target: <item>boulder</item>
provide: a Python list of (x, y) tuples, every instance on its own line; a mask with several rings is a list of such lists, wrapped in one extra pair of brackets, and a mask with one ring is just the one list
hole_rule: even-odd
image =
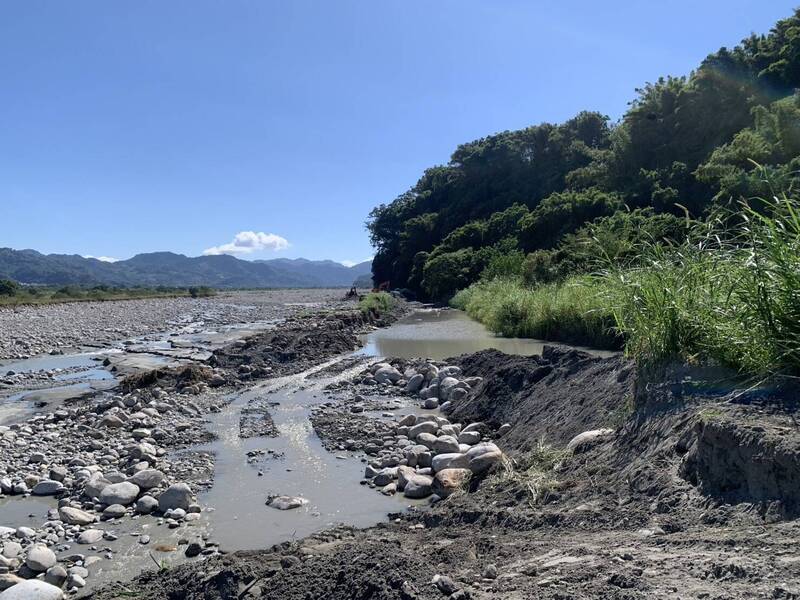
[(439, 399), (434, 397), (428, 397), (425, 401), (422, 408), (430, 410), (435, 409), (439, 407)]
[(153, 512), (158, 508), (159, 504), (158, 500), (151, 496), (147, 495), (144, 495), (138, 499), (135, 505), (135, 509), (137, 513), (142, 514), (149, 514)]
[(56, 556), (48, 547), (43, 544), (34, 544), (29, 548), (25, 563), (28, 568), (37, 573), (44, 572), (56, 565), (57, 561)]
[(60, 481), (48, 480), (42, 480), (35, 485), (32, 490), (32, 494), (40, 496), (55, 495), (64, 490), (64, 486)]
[(0, 593), (0, 600), (62, 600), (64, 596), (61, 589), (44, 581), (33, 579), (22, 581)]
[(393, 367), (389, 366), (385, 366), (380, 369), (374, 374), (375, 380), (379, 383), (394, 383), (398, 381), (402, 378), (402, 374), (398, 370)]
[(87, 529), (80, 533), (77, 540), (77, 544), (88, 545), (94, 544), (100, 541), (103, 537), (104, 532), (99, 529), (95, 529)]
[(67, 578), (67, 571), (62, 566), (57, 564), (47, 570), (44, 579), (46, 582), (60, 588), (62, 587)]
[(125, 506), (133, 503), (139, 495), (140, 490), (138, 486), (128, 481), (110, 484), (104, 488), (100, 495), (99, 499), (101, 504), (112, 505), (117, 504)]
[(468, 425), (462, 429), (462, 433), (464, 432), (479, 431), (479, 432), (486, 428), (486, 425), (482, 422), (476, 422)]
[(438, 472), (445, 469), (452, 468), (469, 468), (469, 459), (466, 454), (456, 453), (444, 453), (433, 457), (431, 466), (434, 472)]
[(432, 421), (422, 421), (413, 426), (409, 430), (408, 435), (409, 439), (416, 439), (420, 435), (424, 433), (429, 434), (433, 434), (437, 432), (439, 428), (438, 424)]
[(459, 443), (456, 438), (450, 435), (443, 435), (435, 439), (433, 449), (438, 453), (455, 453), (459, 452)]
[(433, 450), (435, 444), (438, 439), (436, 435), (427, 433), (422, 433), (417, 436), (417, 440), (418, 444), (425, 446), (430, 449)]
[(111, 482), (98, 472), (91, 475), (84, 486), (84, 495), (91, 499), (95, 498), (99, 498), (102, 492)]
[(481, 436), (480, 432), (474, 430), (472, 431), (463, 431), (459, 434), (458, 438), (458, 442), (461, 443), (471, 445), (477, 444), (481, 440)]
[(385, 468), (378, 472), (373, 479), (373, 482), (376, 486), (381, 487), (387, 485), (393, 481), (397, 475), (397, 468)]
[(405, 387), (405, 391), (409, 393), (414, 393), (418, 392), (421, 388), (424, 382), (424, 375), (417, 373), (408, 379)]
[(432, 477), (423, 475), (413, 475), (407, 482), (404, 489), (404, 494), (406, 498), (419, 499), (424, 498), (431, 495), (432, 491)]
[(449, 396), (449, 401), (456, 403), (462, 400), (468, 396), (469, 392), (466, 388), (456, 387), (452, 389), (451, 388)]
[(59, 518), (65, 523), (72, 525), (79, 525), (84, 526), (93, 523), (95, 519), (94, 515), (80, 509), (68, 506), (65, 506), (58, 509)]
[(192, 501), (192, 491), (188, 484), (184, 483), (176, 483), (168, 487), (158, 498), (158, 507), (161, 512), (165, 512), (170, 509), (179, 508), (187, 511)]
[(143, 469), (129, 478), (128, 481), (134, 484), (144, 491), (160, 486), (166, 479), (165, 474), (156, 469)]
[(461, 468), (446, 468), (436, 473), (432, 486), (432, 492), (441, 498), (445, 498), (462, 489), (466, 486), (472, 476), (472, 470)]
[(400, 466), (397, 470), (398, 479), (397, 484), (397, 490), (403, 491), (407, 483), (412, 477), (416, 475), (416, 470), (409, 466)]
[(22, 550), (22, 545), (18, 542), (12, 541), (8, 541), (3, 544), (2, 551), (2, 556), (9, 559), (13, 559), (17, 557), (21, 554)]
[(603, 428), (584, 432), (573, 437), (567, 445), (567, 450), (571, 452), (580, 452), (593, 443), (612, 436), (615, 433), (613, 429)]
[(494, 443), (483, 443), (472, 447), (465, 455), (469, 461), (469, 469), (476, 474), (482, 473), (488, 470), (488, 469), (502, 460), (503, 455), (499, 448)]
[[(440, 377), (439, 386), (440, 394), (442, 398), (449, 399), (449, 393), (452, 388), (460, 382), (455, 378), (450, 376)], [(443, 375), (440, 371), (440, 376)]]
[(415, 414), (410, 414), (405, 416), (399, 421), (398, 426), (401, 427), (413, 427), (417, 422), (417, 418)]
[(113, 519), (123, 517), (126, 513), (126, 509), (123, 505), (119, 504), (110, 505), (104, 509), (102, 515), (103, 519)]
[(278, 496), (273, 498), (268, 502), (268, 506), (281, 510), (289, 510), (298, 508), (308, 503), (307, 499), (300, 497)]

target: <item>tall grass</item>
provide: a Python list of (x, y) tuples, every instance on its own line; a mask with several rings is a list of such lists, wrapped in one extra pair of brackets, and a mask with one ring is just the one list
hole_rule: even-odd
[(640, 243), (637, 261), (625, 265), (611, 264), (595, 275), (572, 277), (560, 283), (527, 288), (517, 280), (483, 281), (457, 294), (451, 302), (502, 335), (532, 337), (610, 347), (624, 339), (625, 352), (644, 365), (655, 365), (674, 360), (725, 365), (750, 375), (790, 374), (800, 376), (800, 201), (784, 195), (769, 201), (759, 201), (758, 211), (745, 203), (737, 211), (722, 213), (693, 231), (682, 244), (666, 246), (648, 240)]
[(614, 329), (614, 314), (604, 305), (602, 295), (598, 294), (593, 280), (588, 277), (579, 277), (560, 284), (549, 284), (533, 288), (526, 287), (521, 281), (514, 279), (497, 279), (478, 283), (454, 296), (450, 305), (466, 311), (469, 315), (487, 325), (488, 329), (507, 337), (526, 337), (558, 341), (609, 349), (621, 348), (621, 340)]

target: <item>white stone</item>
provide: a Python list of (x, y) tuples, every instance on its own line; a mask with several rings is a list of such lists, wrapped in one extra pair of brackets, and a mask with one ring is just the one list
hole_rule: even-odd
[(62, 590), (57, 587), (40, 580), (32, 579), (20, 582), (4, 591), (0, 595), (0, 600), (61, 600), (64, 596)]
[(25, 562), (27, 567), (36, 572), (43, 572), (54, 566), (57, 561), (55, 554), (46, 546), (42, 544), (33, 544), (29, 550)]
[(125, 506), (134, 502), (139, 494), (140, 491), (138, 486), (126, 481), (107, 485), (102, 491), (99, 498), (101, 504), (111, 505), (118, 504)]
[(602, 428), (600, 429), (587, 431), (573, 437), (567, 445), (567, 450), (573, 452), (580, 449), (580, 447), (603, 438), (612, 436), (615, 433), (613, 429)]

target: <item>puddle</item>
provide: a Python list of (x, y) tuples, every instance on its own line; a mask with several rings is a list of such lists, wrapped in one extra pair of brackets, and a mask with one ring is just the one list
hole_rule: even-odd
[(26, 498), (19, 496), (0, 499), (0, 526), (12, 527), (17, 528), (21, 526), (40, 527), (47, 519), (48, 510), (52, 508), (56, 508), (58, 504), (56, 500), (52, 498), (36, 497), (33, 496)]
[[(98, 364), (98, 357), (113, 353), (118, 353), (122, 350), (102, 350), (104, 351), (86, 352), (58, 355), (44, 355), (16, 361), (0, 361), (0, 374), (4, 374), (9, 371), (20, 373), (43, 371), (50, 371), (58, 369), (85, 368), (96, 368)], [(103, 369), (92, 369), (98, 371)]]
[[(504, 338), (496, 336), (481, 324), (473, 320), (462, 311), (453, 309), (427, 309), (418, 311), (387, 328), (375, 331), (363, 336), (361, 340), (364, 346), (360, 353), (370, 356), (382, 356), (407, 358), (426, 357), (437, 360), (493, 348), (509, 354), (528, 356), (541, 353), (544, 345), (548, 343), (540, 340), (517, 338)], [(593, 354), (601, 356), (610, 356), (615, 353), (585, 348), (580, 348)]]
[(92, 369), (59, 375), (58, 375), (53, 378), (57, 381), (86, 380), (98, 381), (103, 380), (110, 380), (114, 379), (114, 375), (104, 368), (99, 368), (97, 369)]
[[(332, 379), (316, 380), (313, 388), (298, 390), (296, 375), (293, 389), (268, 390), (255, 388), (237, 398), (213, 423), (210, 429), (219, 436), (217, 441), (201, 448), (216, 454), (214, 486), (199, 497), (200, 503), (215, 508), (208, 516), (214, 539), (225, 550), (243, 550), (264, 548), (283, 541), (300, 538), (340, 523), (364, 527), (383, 521), (389, 512), (402, 511), (413, 502), (400, 495), (387, 497), (359, 483), (363, 478), (364, 462), (349, 453), (332, 454), (324, 449), (309, 420), (310, 409), (314, 404), (328, 400), (321, 390)], [(280, 434), (277, 438), (260, 437), (243, 440), (239, 438), (239, 416), (241, 408), (253, 397), (280, 403), (269, 411)], [(293, 510), (281, 511), (264, 505), (269, 495), (302, 496), (309, 504)], [(254, 450), (265, 450), (255, 464), (247, 464), (247, 453)]]

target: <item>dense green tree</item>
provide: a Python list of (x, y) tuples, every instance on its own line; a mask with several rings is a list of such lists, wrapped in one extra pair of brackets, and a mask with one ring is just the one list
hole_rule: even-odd
[(544, 123), (516, 131), (505, 131), (458, 146), (447, 164), (429, 168), (409, 191), (371, 211), (367, 224), (376, 253), (373, 265), (374, 279), (439, 299), (474, 281), (486, 268), (486, 275), (519, 269), (519, 252), (532, 252), (522, 270), (538, 280), (557, 278), (573, 269), (587, 268), (579, 248), (600, 239), (609, 255), (627, 257), (626, 247), (635, 247), (635, 227), (645, 236), (682, 223), (686, 210), (694, 219), (709, 213), (717, 203), (771, 194), (766, 179), (783, 189), (793, 184), (800, 165), (800, 108), (792, 94), (800, 85), (800, 10), (789, 17), (778, 22), (767, 35), (752, 35), (733, 49), (723, 48), (709, 55), (694, 72), (684, 77), (663, 77), (642, 86), (619, 123), (610, 124), (608, 118), (598, 112), (583, 112), (561, 124)]
[(578, 229), (586, 223), (602, 216), (609, 215), (621, 209), (624, 205), (615, 194), (603, 192), (595, 188), (585, 190), (554, 193), (545, 199), (520, 222), (520, 241), (523, 248), (528, 251), (551, 248), (565, 235)]
[(12, 280), (8, 279), (0, 279), (0, 296), (13, 296), (17, 294), (20, 287), (18, 283)]

